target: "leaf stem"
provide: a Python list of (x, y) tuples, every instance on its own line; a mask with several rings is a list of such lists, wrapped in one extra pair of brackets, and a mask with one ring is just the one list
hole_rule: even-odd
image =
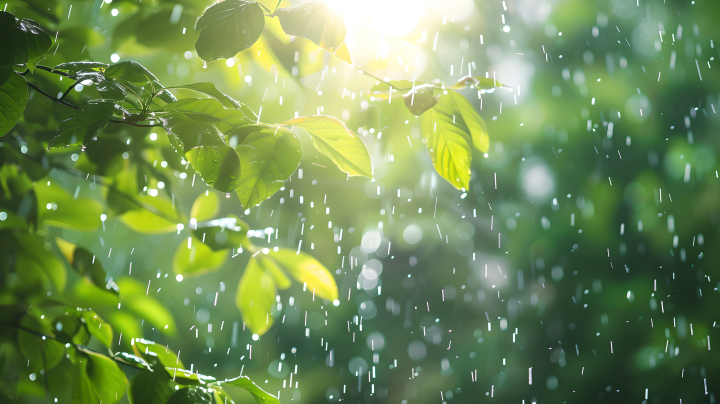
[(65, 97), (69, 94), (71, 90), (77, 86), (81, 81), (81, 79), (77, 79), (63, 94), (60, 98), (60, 100), (64, 100)]
[(363, 70), (361, 70), (363, 74), (365, 74), (387, 85), (396, 90), (411, 90), (411, 88), (404, 88), (398, 87), (392, 84), (391, 83), (381, 79)]

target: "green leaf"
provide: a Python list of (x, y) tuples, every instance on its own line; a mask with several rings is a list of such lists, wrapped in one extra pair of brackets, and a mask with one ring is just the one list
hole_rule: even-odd
[(250, 244), (249, 240), (246, 234), (250, 226), (233, 216), (206, 222), (197, 223), (196, 228), (192, 230), (193, 235), (196, 239), (200, 240), (214, 251), (217, 251), (245, 246)]
[(437, 100), (433, 95), (433, 90), (437, 87), (432, 84), (423, 84), (425, 85), (416, 86), (407, 93), (403, 95), (403, 100), (408, 110), (415, 116), (419, 116), (423, 113), (437, 104)]
[(241, 177), (241, 167), (238, 155), (233, 148), (225, 145), (221, 146), (202, 146), (194, 148), (186, 152), (185, 156), (206, 183), (219, 191), (228, 193), (234, 190), (239, 184)]
[(0, 66), (0, 87), (7, 81), (14, 72), (14, 70), (13, 66)]
[(82, 317), (86, 325), (88, 332), (101, 343), (106, 347), (111, 347), (113, 336), (113, 330), (110, 324), (104, 321), (93, 311), (82, 311)]
[(158, 80), (152, 73), (139, 63), (134, 61), (122, 61), (108, 67), (104, 72), (104, 76), (108, 78), (122, 79), (134, 84), (141, 85), (156, 81)]
[(344, 42), (347, 30), (344, 23), (337, 12), (327, 3), (321, 2), (312, 2), (296, 6), (284, 8), (276, 10), (273, 15), (278, 17), (283, 30), (289, 35), (307, 38), (323, 48), (330, 50), (337, 49)]
[[(30, 368), (35, 371), (39, 371), (44, 368), (47, 371), (53, 368), (59, 364), (64, 355), (64, 348), (63, 344), (53, 339), (49, 338), (44, 339), (40, 336), (22, 330), (18, 330), (17, 337), (18, 345), (21, 352), (27, 361)], [(43, 354), (45, 358), (43, 363)]]
[(192, 149), (199, 146), (219, 146), (226, 145), (222, 137), (214, 126), (208, 123), (193, 121), (182, 121), (172, 125), (168, 133), (171, 140), (177, 142), (174, 146), (178, 152), (183, 154)]
[(330, 271), (314, 258), (308, 254), (287, 249), (280, 249), (278, 252), (270, 252), (269, 257), (278, 262), (288, 273), (292, 277), (302, 283), (307, 283), (308, 290), (313, 291), (318, 297), (332, 301), (338, 299), (338, 292), (336, 283)]
[(107, 64), (99, 62), (87, 61), (81, 61), (79, 62), (75, 62), (65, 63), (55, 66), (52, 70), (58, 71), (62, 71), (72, 75), (82, 72), (101, 72), (105, 70), (108, 66)]
[(226, 109), (221, 102), (213, 98), (187, 98), (167, 104), (164, 108), (165, 111), (176, 112), (180, 113), (185, 117), (200, 122), (211, 123), (217, 127), (223, 133), (233, 128), (257, 122), (257, 118), (253, 112), (248, 108), (236, 109)]
[(208, 383), (215, 382), (216, 379), (214, 377), (192, 372), (181, 368), (173, 367), (166, 367), (165, 369), (174, 381), (178, 384), (186, 386), (194, 386), (207, 385)]
[(481, 89), (490, 89), (498, 87), (508, 87), (500, 82), (493, 79), (477, 76), (465, 76), (453, 85), (448, 87), (448, 89), (457, 90), (461, 90), (471, 85)]
[(471, 148), (474, 143), (478, 149), (486, 151), (489, 143), (489, 138), (484, 127), (484, 123), (474, 110), (471, 104), (461, 95), (454, 92), (450, 92), (440, 97), (437, 105), (422, 115), (421, 122), (422, 133), (428, 140), (426, 145), (436, 171), (457, 189), (469, 189), (469, 182), (472, 156)]
[(157, 329), (167, 334), (174, 334), (176, 331), (174, 320), (171, 314), (162, 304), (155, 299), (146, 295), (147, 291), (147, 287), (129, 277), (123, 277), (116, 281), (122, 296), (122, 306), (132, 311), (139, 317), (143, 318), (153, 325)]
[(372, 163), (366, 147), (358, 135), (345, 126), (343, 122), (333, 117), (316, 115), (292, 119), (283, 123), (303, 128), (311, 137), (316, 149), (330, 158), (342, 171), (347, 173), (351, 176), (364, 176), (372, 179)]
[(50, 144), (51, 147), (87, 144), (92, 140), (104, 129), (113, 113), (117, 111), (119, 107), (111, 100), (91, 100), (80, 106), (78, 110), (69, 118), (61, 122), (60, 126)]
[(43, 182), (37, 181), (34, 186), (39, 206), (39, 222), (48, 225), (72, 230), (87, 231), (92, 231), (101, 225), (102, 205), (94, 199), (81, 197), (75, 198), (54, 181)]
[(113, 360), (103, 355), (85, 351), (86, 357), (88, 361), (87, 366), (87, 376), (92, 386), (92, 390), (99, 401), (103, 404), (113, 404), (120, 400), (124, 394), (127, 387), (128, 381), (124, 373)]
[(292, 175), (300, 164), (302, 154), (300, 141), (293, 132), (280, 126), (249, 125), (231, 133), (239, 135), (240, 141), (236, 149), (241, 164), (240, 179), (236, 192), (244, 208), (255, 206), (267, 199), (284, 186), (284, 181)]
[(192, 206), (190, 217), (195, 219), (199, 222), (205, 221), (210, 219), (218, 213), (220, 205), (219, 199), (216, 193), (205, 192), (207, 194), (202, 194), (196, 198)]
[(262, 269), (264, 270), (272, 276), (279, 289), (283, 290), (288, 289), (291, 285), (291, 281), (285, 273), (276, 263), (276, 262), (262, 255), (258, 254), (256, 256)]
[(167, 400), (166, 404), (213, 404), (213, 395), (207, 390), (194, 387), (184, 387), (174, 392)]
[[(83, 248), (76, 248), (73, 253), (73, 259), (71, 262), (74, 269), (81, 275), (89, 279), (100, 289), (106, 289), (106, 272), (102, 264), (100, 259), (95, 259), (95, 256), (87, 250)], [(113, 291), (111, 288), (109, 291)]]
[(45, 250), (44, 238), (24, 233), (20, 233), (15, 236), (18, 243), (15, 248), (16, 256), (16, 266), (25, 272), (36, 271), (43, 273), (55, 286), (59, 290), (64, 289), (67, 279), (67, 275), (63, 264), (55, 255)]
[(219, 59), (226, 59), (234, 57), (237, 53), (251, 47), (259, 38), (264, 29), (265, 22), (263, 10), (258, 3), (252, 1), (238, 0), (227, 0), (217, 3), (207, 9), (197, 22), (195, 28), (200, 33), (195, 47), (199, 57), (207, 62)]
[[(25, 78), (12, 72), (0, 87), (0, 136), (4, 135), (12, 129), (19, 121), (22, 116), (26, 106), (28, 98), (28, 88)], [(0, 70), (12, 70), (11, 66)]]
[(271, 326), (273, 322), (273, 318), (270, 314), (271, 308), (275, 302), (276, 290), (276, 286), (272, 276), (264, 271), (261, 267), (256, 257), (251, 257), (240, 280), (236, 297), (236, 304), (242, 315), (244, 322), (253, 333), (261, 335), (265, 333)]
[(209, 96), (221, 102), (222, 106), (229, 109), (235, 108), (236, 109), (246, 109), (249, 111), (248, 107), (242, 104), (223, 93), (218, 90), (213, 83), (207, 82), (200, 82), (187, 85), (174, 86), (165, 88), (170, 89), (186, 89), (195, 91)]
[(128, 388), (128, 397), (130, 404), (165, 404), (169, 398), (175, 391), (171, 386), (172, 382), (170, 377), (166, 371), (158, 370), (152, 372), (146, 369), (135, 375), (130, 381)]
[[(193, 237), (189, 239), (188, 243), (182, 242), (178, 247), (173, 258), (173, 269), (176, 274), (182, 274), (186, 276), (195, 276), (218, 269), (225, 261), (229, 255), (229, 251), (223, 250), (215, 252), (200, 240)], [(190, 248), (187, 247), (189, 242)]]
[(139, 208), (125, 212), (121, 217), (122, 221), (133, 230), (141, 233), (150, 234), (160, 234), (172, 232), (177, 230), (177, 226), (181, 221), (176, 212), (171, 201), (163, 198), (147, 196), (141, 196), (137, 198), (140, 203), (147, 206), (151, 210)]
[(42, 56), (49, 49), (52, 44), (52, 39), (35, 21), (28, 19), (18, 19), (12, 14), (4, 11), (0, 11), (0, 47), (0, 66), (23, 64)]
[(280, 404), (279, 399), (272, 395), (266, 392), (246, 376), (241, 376), (233, 379), (227, 379), (224, 381), (216, 383), (220, 386), (224, 384), (230, 385), (242, 388), (252, 394), (258, 404)]
[(132, 347), (134, 352), (148, 363), (152, 365), (155, 371), (155, 366), (166, 367), (175, 367), (184, 368), (183, 362), (179, 358), (178, 354), (169, 349), (165, 346), (158, 344), (153, 341), (146, 340), (141, 338), (136, 338), (132, 340)]

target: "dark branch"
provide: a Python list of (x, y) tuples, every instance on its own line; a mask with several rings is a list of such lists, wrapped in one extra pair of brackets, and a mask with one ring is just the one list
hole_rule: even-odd
[(49, 67), (41, 65), (37, 65), (36, 68), (37, 69), (43, 70), (51, 73), (61, 75), (65, 77), (75, 78), (75, 76), (56, 70), (53, 69)]
[(46, 92), (35, 85), (29, 82), (28, 81), (27, 85), (46, 97), (60, 104), (74, 109), (76, 110), (80, 109), (78, 107), (55, 97)]
[(60, 100), (64, 100), (65, 97), (69, 94), (71, 90), (77, 86), (81, 81), (82, 80), (78, 79), (66, 90), (60, 98)]
[(108, 122), (113, 123), (120, 124), (124, 124), (137, 127), (162, 127), (162, 125), (160, 124), (139, 124), (134, 122), (121, 120), (111, 120)]

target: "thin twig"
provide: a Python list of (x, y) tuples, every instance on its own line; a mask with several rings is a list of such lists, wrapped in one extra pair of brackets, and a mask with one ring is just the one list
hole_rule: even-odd
[(389, 86), (394, 89), (399, 90), (411, 90), (411, 88), (403, 88), (396, 86), (369, 73), (363, 70), (361, 70), (363, 74), (365, 74)]
[(77, 86), (81, 81), (81, 79), (78, 79), (66, 90), (60, 98), (60, 100), (64, 100), (65, 97), (69, 94), (71, 90)]
[(43, 70), (51, 73), (61, 75), (65, 77), (75, 78), (77, 76), (65, 73), (61, 71), (55, 70), (49, 67), (41, 65), (37, 65), (36, 68), (37, 69)]
[(27, 81), (27, 85), (46, 97), (62, 105), (78, 110), (79, 108), (76, 106), (53, 96), (41, 89), (35, 85)]
[(110, 123), (123, 124), (124, 124), (137, 127), (162, 127), (162, 125), (160, 124), (140, 124), (128, 121), (120, 120), (109, 120)]

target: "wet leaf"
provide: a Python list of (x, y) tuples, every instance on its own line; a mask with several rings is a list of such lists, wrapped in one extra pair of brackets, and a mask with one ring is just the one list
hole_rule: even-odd
[(316, 115), (292, 119), (284, 123), (302, 128), (313, 138), (313, 144), (317, 150), (329, 157), (341, 170), (352, 176), (364, 176), (372, 179), (372, 165), (368, 151), (361, 139), (341, 121), (333, 117)]
[(498, 87), (509, 87), (494, 79), (477, 76), (465, 76), (456, 83), (448, 87), (448, 89), (457, 90), (461, 90), (471, 85), (481, 89), (490, 89)]
[(222, 146), (202, 146), (194, 148), (186, 152), (185, 156), (206, 183), (219, 191), (228, 193), (234, 190), (239, 184), (241, 177), (241, 165), (237, 153), (229, 146), (224, 145)]
[(99, 315), (93, 311), (82, 311), (82, 317), (85, 322), (88, 332), (101, 343), (106, 347), (111, 347), (113, 336), (113, 330), (111, 325), (103, 320)]
[(415, 116), (419, 116), (437, 104), (437, 100), (433, 95), (433, 90), (437, 87), (432, 84), (426, 84), (412, 88), (410, 91), (403, 95), (403, 100), (408, 110)]
[(51, 147), (87, 144), (95, 138), (106, 126), (110, 117), (119, 109), (113, 100), (91, 100), (80, 106), (78, 110), (69, 118), (61, 122), (60, 126), (50, 144)]
[(172, 382), (168, 373), (163, 370), (157, 370), (153, 372), (146, 370), (142, 370), (131, 379), (128, 388), (128, 397), (130, 404), (165, 404), (169, 398), (175, 391), (171, 386)]
[(157, 81), (157, 78), (152, 73), (139, 63), (134, 61), (122, 61), (115, 64), (111, 65), (105, 70), (104, 75), (107, 78), (121, 79), (134, 84), (141, 85)]
[(195, 47), (200, 58), (207, 62), (219, 59), (232, 58), (238, 53), (252, 46), (258, 39), (263, 31), (265, 23), (263, 10), (258, 3), (252, 1), (238, 0), (224, 0), (209, 7), (197, 22), (195, 28), (199, 35)]
[[(197, 276), (207, 272), (217, 270), (225, 261), (229, 254), (228, 250), (213, 251), (210, 247), (194, 237), (188, 242), (182, 241), (174, 254), (173, 263), (173, 270), (175, 274), (181, 274), (187, 276)], [(190, 248), (187, 247), (190, 243)]]
[(24, 78), (12, 72), (12, 67), (0, 67), (0, 71), (5, 71), (10, 70), (5, 81), (0, 87), (0, 136), (4, 135), (12, 129), (19, 121), (22, 116), (26, 106), (28, 98), (28, 89), (27, 84)]
[(174, 352), (167, 347), (156, 343), (156, 342), (147, 340), (140, 338), (135, 338), (132, 343), (133, 350), (136, 354), (144, 359), (148, 363), (152, 365), (154, 370), (158, 370), (159, 374), (163, 372), (154, 368), (158, 366), (163, 367), (175, 367), (184, 368), (183, 362), (179, 358), (178, 354)]
[(266, 392), (245, 375), (235, 378), (216, 383), (221, 386), (225, 384), (243, 388), (252, 394), (258, 404), (279, 404), (280, 402), (276, 397)]
[(244, 208), (255, 206), (267, 199), (284, 186), (284, 181), (293, 174), (299, 165), (302, 155), (300, 142), (294, 133), (286, 128), (268, 126), (248, 125), (233, 133), (239, 137), (239, 145), (235, 148), (241, 164), (240, 179), (236, 192)]
[(190, 217), (196, 219), (199, 223), (208, 220), (217, 215), (220, 206), (220, 202), (217, 194), (208, 192), (207, 194), (202, 194), (196, 198), (192, 206)]
[(12, 14), (4, 11), (0, 11), (0, 42), (0, 66), (23, 64), (40, 57), (49, 49), (52, 44), (52, 39), (35, 21), (28, 19), (18, 19)]

